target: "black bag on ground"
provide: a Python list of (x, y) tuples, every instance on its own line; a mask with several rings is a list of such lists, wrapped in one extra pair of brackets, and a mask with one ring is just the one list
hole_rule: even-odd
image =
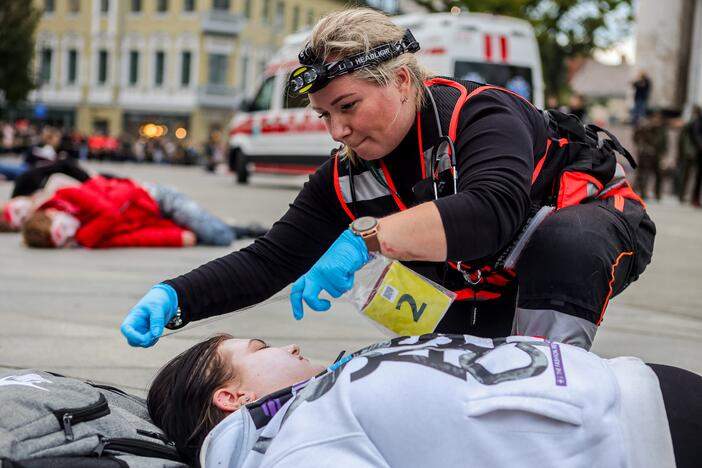
[(185, 467), (171, 442), (150, 420), (144, 399), (134, 396), (115, 388), (35, 370), (0, 370), (0, 468), (82, 467), (180, 468)]

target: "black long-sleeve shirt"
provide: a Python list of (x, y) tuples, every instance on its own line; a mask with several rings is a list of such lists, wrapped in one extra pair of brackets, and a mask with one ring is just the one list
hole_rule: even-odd
[[(511, 241), (525, 220), (529, 212), (531, 177), (535, 162), (545, 151), (547, 130), (540, 112), (520, 98), (498, 90), (487, 90), (471, 98), (461, 111), (455, 143), (458, 173), (458, 194), (435, 200), (446, 234), (448, 259), (468, 261), (490, 257), (498, 252)], [(330, 158), (312, 175), (286, 213), (264, 237), (245, 248), (209, 262), (184, 275), (167, 281), (177, 292), (185, 322), (224, 313), (265, 300), (305, 273), (350, 223), (334, 191), (333, 162)], [(398, 146), (384, 158), (400, 196), (409, 207), (417, 203), (411, 189), (422, 178), (416, 128), (413, 127)]]

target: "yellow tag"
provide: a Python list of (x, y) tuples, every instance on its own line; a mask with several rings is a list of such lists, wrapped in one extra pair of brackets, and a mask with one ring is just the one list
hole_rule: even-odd
[(397, 261), (393, 261), (368, 304), (363, 308), (362, 313), (391, 331), (399, 335), (421, 335), (433, 332), (454, 299), (419, 275)]

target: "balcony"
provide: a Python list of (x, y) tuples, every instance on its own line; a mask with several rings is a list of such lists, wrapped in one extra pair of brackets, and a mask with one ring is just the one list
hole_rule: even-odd
[(201, 25), (202, 31), (206, 34), (213, 34), (231, 36), (235, 36), (239, 35), (245, 26), (247, 21), (243, 15), (239, 14), (233, 14), (223, 10), (211, 10), (203, 13)]
[(198, 88), (198, 92), (197, 101), (199, 106), (219, 108), (233, 110), (239, 106), (241, 98), (239, 91), (235, 88), (224, 85), (207, 84)]

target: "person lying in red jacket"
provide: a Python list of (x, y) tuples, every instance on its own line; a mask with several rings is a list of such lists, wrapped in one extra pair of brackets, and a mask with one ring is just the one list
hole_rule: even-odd
[(111, 178), (96, 176), (80, 185), (60, 189), (27, 219), (23, 227), (23, 236), (26, 244), (31, 247), (64, 247), (77, 244), (89, 248), (130, 247), (176, 247), (191, 246), (197, 243), (212, 245), (229, 245), (236, 236), (243, 237), (253, 233), (241, 233), (201, 208), (194, 202), (171, 188), (147, 184), (142, 186), (129, 179)]

